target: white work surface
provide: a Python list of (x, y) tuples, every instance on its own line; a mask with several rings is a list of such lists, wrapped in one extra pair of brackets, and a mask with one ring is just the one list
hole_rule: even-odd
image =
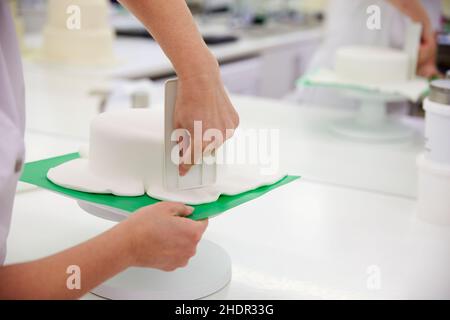
[[(210, 298), (242, 299), (299, 298), (450, 298), (450, 275), (449, 271), (450, 228), (430, 225), (416, 219), (414, 214), (415, 202), (408, 194), (415, 188), (414, 158), (423, 146), (420, 138), (409, 143), (388, 145), (369, 145), (343, 140), (330, 134), (326, 125), (331, 119), (348, 116), (344, 113), (319, 108), (290, 106), (268, 100), (240, 97), (234, 97), (233, 101), (239, 110), (244, 127), (279, 128), (281, 139), (281, 166), (293, 174), (304, 175), (302, 179), (283, 187), (212, 220), (205, 237), (224, 247), (231, 256), (233, 263), (233, 278), (229, 286)], [(111, 227), (113, 223), (90, 215), (79, 209), (75, 201), (47, 191), (34, 189), (17, 195), (8, 247), (7, 263), (38, 258), (74, 245)], [(64, 131), (58, 136), (33, 131), (27, 136), (28, 160), (34, 160), (38, 157), (65, 153), (86, 141), (64, 138)], [(68, 112), (45, 113), (56, 122), (71, 121), (72, 114)], [(85, 298), (95, 298), (92, 294)]]
[[(221, 245), (229, 254), (233, 262), (233, 275), (230, 286), (209, 298), (238, 299), (261, 299), (346, 298), (450, 298), (450, 278), (449, 267), (450, 231), (448, 227), (431, 226), (414, 218), (414, 201), (396, 197), (320, 184), (302, 179), (274, 191), (256, 200), (234, 209), (212, 220), (205, 237)], [(113, 223), (87, 214), (78, 207), (75, 201), (47, 191), (37, 190), (21, 193), (17, 196), (8, 248), (7, 262), (12, 263), (42, 257), (77, 244), (111, 227)], [(85, 298), (96, 298), (92, 294)]]

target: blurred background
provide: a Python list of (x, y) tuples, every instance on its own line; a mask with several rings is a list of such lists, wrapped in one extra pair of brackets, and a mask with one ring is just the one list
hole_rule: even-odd
[[(226, 86), (233, 93), (240, 93), (272, 98), (283, 98), (295, 89), (296, 80), (304, 74), (324, 38), (324, 23), (326, 23), (329, 3), (334, 0), (186, 0), (193, 13), (206, 42), (216, 55), (221, 65)], [(15, 1), (17, 25), (20, 33), (25, 40), (24, 51), (39, 47), (39, 39), (47, 20), (47, 0), (21, 0)], [(424, 5), (428, 8), (438, 35), (439, 48), (437, 58), (438, 67), (443, 73), (450, 68), (450, 0), (423, 0)], [(151, 38), (142, 25), (115, 1), (110, 1), (110, 24), (114, 28), (118, 41), (135, 39), (135, 49), (143, 50), (140, 46)], [(173, 70), (162, 63), (159, 67), (151, 68), (144, 72), (131, 72), (123, 74), (126, 78), (145, 78), (158, 81), (174, 76)], [(158, 60), (165, 61), (161, 51), (154, 44), (146, 46), (146, 57), (156, 65)], [(126, 64), (132, 55), (122, 58), (122, 64)], [(123, 50), (124, 46), (118, 46), (117, 51)], [(126, 50), (133, 51), (130, 45)]]
[[(205, 41), (219, 61), (225, 86), (231, 94), (275, 99), (298, 105), (330, 106), (336, 109), (338, 99), (333, 97), (323, 102), (324, 93), (314, 94), (298, 87), (299, 79), (307, 73), (321, 67), (333, 67), (334, 55), (337, 48), (342, 45), (361, 44), (388, 46), (401, 49), (405, 42), (405, 26), (407, 18), (386, 1), (298, 0), (186, 0), (192, 12)], [(89, 2), (79, 0), (69, 1), (63, 0), (65, 5), (82, 4), (88, 27), (76, 32), (66, 32), (64, 22), (71, 14), (56, 8), (57, 0), (10, 0), (13, 10), (21, 45), (25, 76), (28, 90), (28, 125), (30, 129), (57, 128), (55, 132), (78, 132), (83, 123), (88, 124), (93, 115), (89, 113), (78, 122), (72, 131), (55, 118), (55, 112), (45, 111), (51, 100), (55, 105), (64, 104), (68, 110), (80, 105), (94, 105), (83, 109), (96, 112), (117, 107), (148, 106), (155, 103), (162, 103), (162, 86), (166, 80), (176, 76), (170, 62), (142, 24), (116, 1), (100, 0)], [(422, 0), (436, 34), (437, 44), (436, 64), (442, 78), (450, 67), (450, 0)], [(365, 24), (366, 15), (365, 8), (373, 2), (382, 7), (382, 29), (373, 33), (359, 29), (361, 23)], [(422, 100), (415, 102), (404, 102), (408, 107), (396, 109), (415, 116), (423, 116)], [(345, 102), (340, 105), (353, 106), (351, 102)], [(103, 43), (94, 45), (94, 38)], [(85, 127), (80, 130), (85, 133), (89, 130)]]
[[(278, 98), (282, 97), (294, 89), (296, 80), (306, 69), (309, 61), (320, 43), (322, 35), (322, 25), (324, 21), (327, 0), (294, 0), (187, 0), (206, 42), (215, 53), (221, 65), (226, 86), (233, 93), (242, 93), (260, 96)], [(122, 51), (133, 51), (133, 46), (119, 45), (134, 42), (135, 51), (145, 47), (147, 60), (154, 62), (150, 67), (144, 60), (139, 72), (130, 72), (118, 75), (127, 78), (144, 78), (156, 81), (161, 81), (174, 75), (173, 70), (165, 64), (166, 59), (155, 43), (149, 43), (150, 36), (141, 24), (115, 1), (110, 1), (110, 22), (115, 31), (118, 43), (116, 47), (123, 67), (134, 58), (133, 54)], [(47, 19), (47, 0), (16, 0), (18, 28), (24, 40), (24, 60), (33, 55), (32, 50), (40, 46), (42, 35)], [(146, 71), (141, 70), (147, 67)]]

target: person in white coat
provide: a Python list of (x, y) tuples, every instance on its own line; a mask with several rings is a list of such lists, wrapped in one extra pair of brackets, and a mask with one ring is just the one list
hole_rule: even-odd
[[(390, 47), (400, 49), (404, 47), (407, 18), (422, 25), (421, 45), (419, 49), (419, 57), (417, 74), (424, 77), (430, 77), (439, 74), (436, 65), (436, 54), (437, 50), (436, 31), (439, 26), (442, 5), (441, 0), (360, 0), (329, 0), (326, 16), (326, 22), (324, 39), (308, 65), (307, 72), (311, 72), (320, 68), (332, 69), (336, 52), (339, 47), (350, 45), (368, 45)], [(342, 97), (339, 93), (332, 89), (314, 88), (301, 88), (287, 99), (303, 103), (333, 107), (339, 107), (354, 106), (351, 100)], [(367, 24), (371, 11), (366, 10), (373, 5), (380, 9), (380, 28), (368, 28)], [(328, 94), (323, 94), (325, 89)]]
[[(196, 247), (207, 226), (207, 221), (196, 222), (184, 217), (192, 213), (193, 208), (177, 203), (163, 202), (140, 210), (125, 221), (106, 232), (86, 242), (67, 250), (39, 260), (19, 264), (3, 265), (6, 256), (7, 238), (9, 230), (16, 186), (24, 161), (24, 136), (25, 120), (24, 85), (19, 51), (7, 0), (0, 0), (0, 299), (39, 299), (52, 298), (63, 299), (80, 297), (109, 278), (131, 266), (149, 267), (169, 271), (184, 266), (195, 253)], [(121, 0), (123, 4), (136, 14), (152, 33), (172, 62), (179, 78), (180, 84), (174, 120), (176, 126), (188, 129), (194, 119), (203, 121), (203, 128), (233, 129), (237, 127), (239, 119), (226, 93), (221, 80), (218, 63), (208, 49), (197, 29), (187, 6), (184, 0)], [(66, 287), (67, 269), (69, 265), (78, 265), (81, 271), (81, 289), (71, 290)], [(180, 167), (180, 174), (185, 174), (189, 168), (188, 164)], [(38, 211), (36, 204), (30, 203)]]
[[(437, 70), (428, 70), (425, 65), (433, 66), (436, 50), (436, 37), (435, 33), (439, 26), (441, 0), (426, 0), (422, 2), (428, 5), (424, 6), (420, 0), (357, 0), (353, 1), (339, 0), (329, 0), (325, 35), (322, 43), (309, 65), (309, 69), (315, 69), (319, 67), (333, 68), (334, 56), (338, 47), (349, 45), (368, 45), (392, 47), (400, 49), (404, 47), (406, 23), (407, 19), (420, 23), (422, 27), (422, 44), (419, 50), (420, 60), (419, 58), (418, 74), (428, 77)], [(372, 12), (367, 12), (368, 8), (375, 6), (380, 9), (380, 28), (370, 28), (366, 25)]]

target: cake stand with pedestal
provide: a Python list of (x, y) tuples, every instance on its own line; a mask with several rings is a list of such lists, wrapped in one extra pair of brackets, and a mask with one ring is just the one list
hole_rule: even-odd
[[(172, 272), (164, 272), (156, 269), (132, 267), (118, 274), (91, 291), (94, 294), (107, 299), (113, 299), (166, 300), (200, 299), (217, 292), (224, 288), (231, 281), (231, 259), (225, 250), (216, 244), (207, 240), (202, 240), (198, 246), (196, 255), (191, 259), (186, 267), (178, 269)], [(78, 200), (79, 206), (85, 211), (98, 217), (118, 222), (126, 219), (129, 213), (109, 207)]]
[(334, 132), (346, 137), (353, 139), (371, 142), (392, 142), (409, 139), (413, 136), (413, 130), (400, 122), (400, 121), (387, 113), (387, 103), (392, 102), (401, 102), (407, 100), (400, 95), (369, 91), (352, 90), (346, 89), (341, 92), (345, 96), (356, 100), (360, 103), (356, 114), (353, 118), (341, 119), (334, 122), (331, 127)]

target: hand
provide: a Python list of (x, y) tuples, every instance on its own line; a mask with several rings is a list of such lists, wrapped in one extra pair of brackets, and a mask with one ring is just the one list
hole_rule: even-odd
[(195, 255), (197, 245), (201, 238), (208, 224), (207, 220), (197, 222), (184, 217), (193, 213), (193, 208), (179, 203), (161, 202), (154, 205), (142, 208), (121, 224), (121, 228), (126, 228), (126, 234), (130, 235), (130, 239), (132, 259), (132, 266), (156, 268), (165, 271), (172, 271), (180, 267), (186, 266), (190, 258)]
[(436, 77), (443, 78), (443, 76), (439, 71), (436, 66), (435, 63), (427, 63), (429, 64), (424, 64), (420, 66), (418, 66), (417, 73), (419, 76), (429, 79), (436, 76)]
[(424, 77), (429, 78), (436, 75), (439, 75), (439, 72), (436, 67), (436, 63), (437, 45), (435, 37), (434, 32), (428, 31), (425, 30), (422, 37), (422, 41), (419, 50), (419, 54), (417, 72), (418, 75)]
[[(206, 74), (179, 79), (178, 92), (174, 116), (174, 129), (188, 129), (192, 141), (198, 140), (203, 142), (201, 148), (197, 147), (191, 148), (187, 151), (191, 161), (185, 161), (180, 164), (179, 169), (180, 175), (185, 175), (193, 164), (195, 164), (211, 141), (202, 141), (204, 132), (209, 129), (218, 129), (222, 135), (222, 139), (213, 140), (212, 146), (214, 150), (216, 149), (232, 136), (234, 131), (239, 124), (239, 117), (230, 100), (226, 92), (220, 77), (220, 73), (218, 69)], [(194, 121), (201, 121), (202, 129), (202, 140), (194, 136)], [(192, 144), (184, 144), (184, 146), (192, 146)], [(184, 151), (188, 150), (183, 146)]]

